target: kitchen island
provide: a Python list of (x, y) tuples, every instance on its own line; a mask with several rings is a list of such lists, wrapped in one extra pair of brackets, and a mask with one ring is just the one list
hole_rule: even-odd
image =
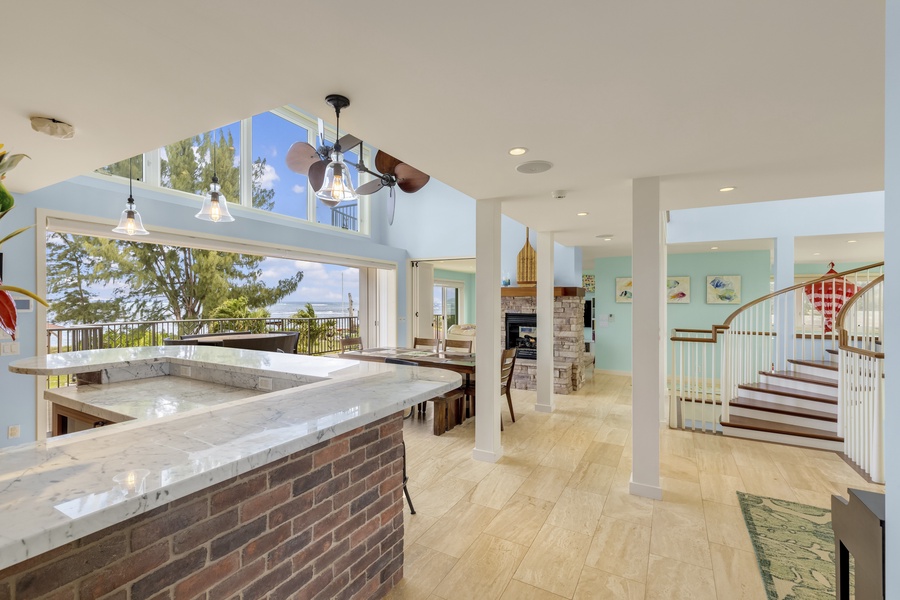
[(252, 391), (255, 395), (232, 399), (166, 403), (168, 415), (140, 411), (127, 422), (0, 450), (0, 598), (79, 597), (178, 598), (207, 593), (208, 597), (317, 595), (349, 597), (382, 597), (402, 576), (403, 525), (402, 474), (402, 410), (460, 385), (460, 376), (448, 371), (213, 347), (173, 346), (87, 351), (20, 360), (9, 365), (12, 372), (35, 375), (75, 374), (101, 397), (113, 386), (121, 388), (120, 406), (128, 404), (129, 380), (143, 390), (134, 400), (148, 402), (158, 378), (160, 390), (171, 390), (176, 377)]

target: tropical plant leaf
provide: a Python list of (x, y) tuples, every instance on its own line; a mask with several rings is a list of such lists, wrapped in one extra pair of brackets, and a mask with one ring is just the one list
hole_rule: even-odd
[(0, 218), (12, 209), (14, 205), (14, 198), (3, 185), (0, 181)]
[(40, 303), (46, 307), (50, 307), (47, 301), (33, 293), (22, 288), (16, 286), (4, 285), (0, 285), (0, 291), (13, 292), (21, 294), (27, 296)]
[(16, 167), (19, 162), (24, 158), (31, 158), (24, 154), (19, 154), (9, 155), (7, 154), (0, 158), (0, 175), (4, 174)]
[(0, 247), (2, 247), (2, 244), (14, 237), (35, 226), (33, 225), (29, 225), (19, 229), (0, 239)]

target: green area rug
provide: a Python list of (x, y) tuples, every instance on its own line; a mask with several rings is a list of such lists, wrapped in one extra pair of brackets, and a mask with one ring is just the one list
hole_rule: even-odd
[(744, 517), (756, 554), (763, 581), (769, 600), (833, 600), (835, 596), (834, 540), (830, 510), (798, 503), (737, 492)]

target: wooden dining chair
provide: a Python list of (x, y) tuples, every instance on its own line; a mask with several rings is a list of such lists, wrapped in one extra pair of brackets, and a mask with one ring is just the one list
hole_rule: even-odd
[(348, 337), (340, 340), (341, 348), (341, 353), (349, 350), (364, 350), (363, 345), (361, 337)]
[(188, 339), (168, 338), (163, 339), (165, 346), (186, 345), (198, 345), (198, 341), (195, 339)]
[(297, 354), (298, 352), (299, 331), (278, 330), (280, 331), (272, 331), (268, 333), (280, 334), (284, 336), (281, 340), (281, 345), (278, 350), (284, 353), (291, 354)]
[(468, 354), (472, 353), (472, 340), (460, 340), (446, 339), (444, 342), (444, 352), (447, 353)]
[[(512, 381), (514, 370), (516, 355), (516, 348), (511, 348), (502, 351), (501, 355), (500, 384), (500, 393), (506, 395), (507, 402), (513, 424), (515, 421), (515, 415), (510, 391), (512, 387)], [(465, 399), (468, 403), (469, 412), (474, 416), (475, 412), (475, 391), (474, 378), (471, 385), (466, 388)], [(460, 418), (465, 419), (466, 408), (461, 406), (459, 410)], [(501, 432), (503, 429), (503, 424), (501, 418)]]
[(414, 337), (413, 349), (428, 350), (435, 352), (439, 351), (440, 344), (440, 340), (433, 338)]

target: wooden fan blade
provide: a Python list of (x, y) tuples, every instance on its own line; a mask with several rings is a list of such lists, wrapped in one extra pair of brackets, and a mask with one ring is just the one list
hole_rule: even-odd
[(380, 179), (374, 179), (359, 187), (356, 191), (358, 195), (369, 195), (374, 193), (380, 190), (384, 185)]
[(285, 161), (289, 169), (296, 173), (307, 175), (311, 166), (317, 162), (321, 162), (315, 148), (305, 142), (295, 142), (290, 148), (286, 156)]
[(311, 165), (308, 174), (310, 184), (314, 191), (318, 192), (321, 188), (324, 182), (325, 173), (328, 163), (324, 161), (319, 161)]
[(375, 166), (378, 171), (383, 174), (394, 174), (394, 170), (397, 165), (402, 163), (399, 160), (380, 150), (376, 153), (375, 160)]
[(395, 173), (398, 180), (398, 187), (406, 193), (414, 193), (418, 191), (428, 183), (430, 176), (405, 163), (399, 163), (395, 168)]
[(347, 152), (351, 150), (361, 143), (360, 139), (350, 134), (346, 134), (340, 138), (339, 142), (341, 147), (342, 152)]

